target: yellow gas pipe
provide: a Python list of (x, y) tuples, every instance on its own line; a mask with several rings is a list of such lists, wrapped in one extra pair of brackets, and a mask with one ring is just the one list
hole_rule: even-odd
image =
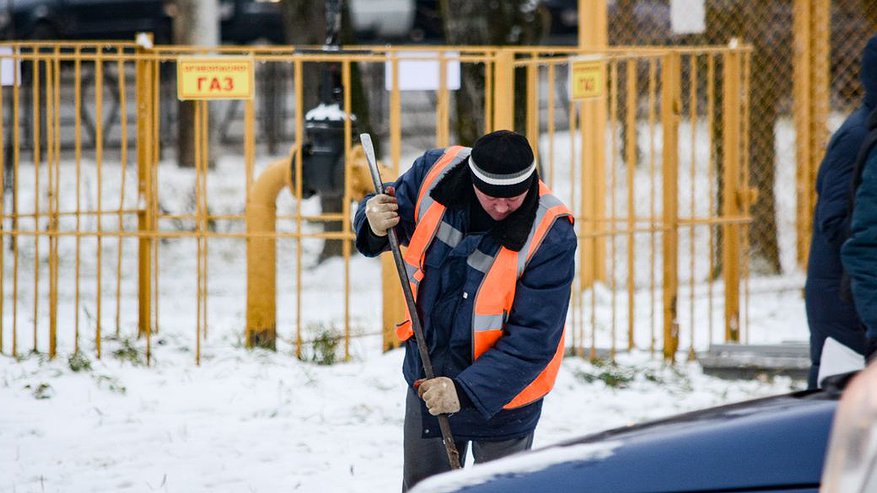
[[(276, 349), (276, 238), (272, 236), (247, 236), (247, 310), (246, 343), (247, 347), (263, 347)], [(281, 190), (291, 182), (291, 160), (288, 158), (275, 161), (264, 170), (252, 185), (249, 193), (245, 212), (248, 235), (276, 232), (276, 200)]]
[[(276, 349), (276, 238), (270, 234), (276, 232), (276, 200), (282, 189), (292, 184), (292, 161), (296, 153), (294, 148), (288, 157), (275, 161), (264, 170), (250, 188), (245, 212), (247, 228), (247, 275), (246, 346)], [(353, 199), (358, 200), (373, 191), (367, 162), (361, 146), (357, 145), (350, 151), (351, 171), (351, 193)], [(393, 171), (379, 163), (383, 177), (389, 180)], [(397, 294), (394, 305), (401, 305), (401, 294)], [(389, 302), (385, 299), (384, 306)], [(392, 319), (399, 317), (394, 314)]]

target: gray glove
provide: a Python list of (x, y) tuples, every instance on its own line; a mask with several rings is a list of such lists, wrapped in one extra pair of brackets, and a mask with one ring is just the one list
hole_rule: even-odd
[(395, 192), (392, 187), (388, 187), (387, 194), (378, 194), (369, 199), (366, 203), (365, 213), (371, 230), (376, 236), (382, 237), (387, 235), (387, 231), (398, 224), (400, 220), (398, 213), (398, 204), (396, 203)]
[(419, 386), (418, 391), (419, 395), (424, 401), (431, 415), (436, 416), (442, 414), (448, 414), (457, 412), (461, 409), (459, 398), (453, 381), (447, 377), (438, 377), (421, 382)]

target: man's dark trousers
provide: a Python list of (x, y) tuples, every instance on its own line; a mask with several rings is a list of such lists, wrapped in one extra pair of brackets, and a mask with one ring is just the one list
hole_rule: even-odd
[[(442, 438), (426, 439), (422, 438), (422, 420), (420, 399), (413, 389), (409, 389), (406, 398), (406, 411), (404, 425), (404, 450), (403, 483), (402, 491), (406, 492), (418, 482), (430, 476), (451, 470)], [(534, 434), (530, 432), (529, 434), (519, 438), (501, 441), (473, 441), (473, 454), (475, 463), (481, 463), (501, 458), (531, 448)], [(469, 441), (456, 441), (461, 464), (465, 463)]]

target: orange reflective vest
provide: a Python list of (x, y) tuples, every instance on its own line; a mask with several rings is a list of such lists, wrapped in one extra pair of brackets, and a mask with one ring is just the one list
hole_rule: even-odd
[[(539, 186), (540, 197), (537, 213), (525, 244), (519, 252), (502, 247), (492, 258), (476, 249), (467, 261), (469, 266), (486, 274), (476, 292), (472, 317), (473, 361), (494, 346), (501, 336), (513, 303), (517, 281), (523, 274), (528, 263), (557, 219), (563, 217), (573, 222), (572, 212), (540, 181)], [(427, 249), (434, 239), (438, 239), (453, 247), (461, 240), (459, 231), (442, 221), (446, 207), (432, 199), (430, 193), (446, 172), (469, 155), (471, 148), (457, 146), (448, 148), (427, 174), (420, 187), (415, 208), (415, 218), (416, 226), (404, 256), (404, 262), (413, 294), (416, 300), (419, 285), (425, 274), (423, 267)], [(543, 371), (522, 391), (505, 405), (504, 409), (520, 407), (538, 400), (548, 393), (553, 386), (563, 356), (564, 340), (562, 336), (552, 359)], [(413, 336), (410, 314), (406, 313), (409, 319), (396, 327), (396, 334), (403, 342)]]

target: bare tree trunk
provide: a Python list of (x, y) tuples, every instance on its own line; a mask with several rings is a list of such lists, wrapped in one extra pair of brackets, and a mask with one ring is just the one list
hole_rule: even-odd
[[(717, 9), (715, 3), (707, 2), (707, 30), (705, 41), (712, 44), (726, 44), (731, 37), (737, 37), (755, 46), (751, 61), (749, 103), (750, 107), (749, 130), (750, 183), (758, 192), (758, 201), (749, 209), (754, 221), (749, 229), (750, 255), (756, 262), (753, 267), (762, 274), (773, 274), (781, 272), (779, 256), (774, 188), (776, 160), (775, 141), (775, 127), (779, 114), (779, 101), (781, 93), (792, 89), (777, 86), (776, 80), (790, 80), (791, 65), (775, 53), (776, 47), (791, 45), (791, 29), (787, 26), (778, 27), (772, 24), (775, 5), (771, 2), (744, 2), (734, 0), (734, 8)], [(721, 204), (723, 199), (723, 112), (722, 101), (717, 101), (713, 122), (714, 134), (713, 157), (717, 170), (717, 204)], [(721, 245), (723, 240), (722, 228), (716, 228), (716, 251), (714, 276), (718, 276), (722, 269)], [(715, 89), (717, 95), (722, 94), (722, 63), (717, 58)]]
[[(286, 28), (285, 37), (288, 43), (292, 45), (322, 45), (326, 37), (326, 23), (324, 2), (318, 2), (310, 0), (282, 0), (282, 11)], [(303, 64), (303, 81), (304, 91), (303, 100), (304, 108), (308, 109), (316, 106), (318, 102), (318, 90), (320, 79), (320, 71), (315, 63)]]
[[(617, 0), (617, 16), (609, 21), (612, 28), (609, 33), (610, 39), (610, 45), (616, 45), (629, 46), (637, 44), (637, 33), (635, 29), (634, 0)], [(636, 98), (628, 102), (626, 87), (626, 66), (619, 66), (617, 86), (618, 90), (617, 98), (619, 111), (617, 124), (620, 129), (620, 154), (626, 160), (627, 152), (627, 131), (635, 132), (635, 129), (627, 129), (626, 120), (623, 116), (628, 104), (637, 105)], [(637, 149), (634, 160), (638, 161), (639, 153)], [(627, 166), (635, 166), (635, 163), (626, 163)], [(643, 87), (641, 82), (637, 81), (639, 87)], [(630, 60), (628, 63), (637, 63)]]
[[(283, 13), (287, 30), (287, 40), (294, 45), (323, 45), (327, 39), (325, 3), (308, 0), (284, 0)], [(373, 132), (368, 101), (363, 85), (362, 73), (358, 64), (351, 64), (351, 86), (345, 89), (350, 91), (352, 111), (357, 117), (354, 132)], [(304, 66), (304, 93), (303, 98), (305, 111), (317, 106), (319, 102), (319, 90), (322, 70), (327, 69), (323, 64), (310, 63)], [(342, 4), (340, 41), (342, 45), (356, 43), (347, 1)], [(324, 214), (341, 212), (343, 208), (343, 194), (320, 192), (321, 209)], [(326, 240), (318, 262), (342, 255), (343, 243), (339, 240)], [(342, 221), (331, 221), (324, 223), (324, 232), (338, 232), (344, 230), (345, 226)], [(335, 71), (332, 77), (340, 77), (340, 66), (327, 68)], [(376, 144), (376, 153), (380, 149)]]
[(877, 31), (877, 6), (870, 0), (862, 0), (862, 9), (870, 27), (872, 32)]
[[(174, 19), (174, 42), (181, 45), (217, 46), (220, 42), (220, 34), (218, 0), (177, 0), (178, 12)], [(195, 167), (194, 153), (195, 144), (194, 123), (194, 111), (195, 105), (193, 101), (178, 101), (178, 137), (177, 141), (178, 153), (178, 166)], [(211, 150), (217, 140), (213, 125), (208, 124), (209, 140)], [(211, 160), (214, 153), (210, 152)]]
[[(711, 123), (713, 135), (712, 145), (710, 150), (715, 168), (715, 202), (717, 210), (709, 212), (717, 215), (721, 213), (721, 206), (724, 194), (724, 129), (723, 125), (724, 109), (722, 94), (724, 89), (723, 78), (724, 65), (722, 57), (717, 57), (715, 64), (715, 80), (708, 83), (714, 84), (713, 89), (716, 96), (715, 107)], [(704, 36), (704, 44), (726, 44), (731, 37), (740, 36), (743, 20), (742, 10), (734, 9), (735, 16), (731, 17), (717, 9), (715, 3), (708, 1), (706, 5), (706, 32)], [(709, 273), (711, 279), (720, 279), (723, 269), (722, 245), (724, 238), (723, 227), (712, 225), (714, 242), (710, 247), (712, 258), (713, 271)]]
[[(750, 109), (755, 107), (758, 111), (750, 111), (750, 185), (758, 189), (758, 201), (751, 207), (752, 223), (750, 234), (753, 260), (759, 260), (755, 268), (766, 274), (777, 274), (781, 272), (779, 254), (774, 187), (776, 162), (775, 139), (775, 127), (778, 117), (779, 93), (784, 89), (776, 84), (778, 70), (787, 68), (778, 64), (774, 51), (776, 46), (790, 46), (792, 39), (778, 40), (777, 36), (787, 36), (787, 30), (776, 30), (772, 23), (770, 2), (752, 2), (747, 10), (747, 40), (755, 44), (752, 56)], [(780, 80), (791, 80), (788, 76)]]
[[(326, 40), (326, 23), (324, 2), (315, 2), (311, 0), (283, 0), (283, 12), (286, 28), (286, 40), (293, 45), (310, 45), (321, 46)], [(363, 79), (358, 65), (354, 64), (351, 67), (351, 102), (353, 111), (357, 116), (357, 129), (362, 132), (372, 132), (372, 127), (370, 120), (369, 102), (362, 83)], [(320, 68), (318, 64), (312, 63), (304, 66), (303, 78), (304, 92), (304, 106), (306, 110), (315, 107), (319, 103)], [(343, 45), (356, 43), (356, 37), (352, 27), (347, 1), (343, 4), (341, 41)], [(375, 142), (377, 151), (380, 142)]]
[[(441, 0), (441, 10), (444, 21), (445, 39), (449, 45), (535, 45), (540, 43), (545, 34), (545, 11), (538, 3), (527, 0), (509, 0), (493, 2), (475, 2), (464, 0)], [(466, 63), (461, 70), (461, 89), (455, 93), (456, 113), (454, 127), (458, 142), (465, 145), (470, 144), (484, 132), (484, 96), (483, 92), (484, 66)], [(525, 105), (515, 105), (515, 116), (516, 126), (521, 126), (524, 119)], [(523, 94), (526, 80), (518, 74), (515, 79), (515, 94)]]
[[(374, 134), (374, 129), (371, 123), (371, 115), (368, 98), (364, 85), (364, 72), (355, 62), (351, 67), (351, 82), (349, 88), (351, 99), (351, 109), (357, 119), (354, 123), (354, 140), (359, 133)], [(342, 13), (342, 25), (341, 40), (342, 44), (352, 44), (356, 42), (356, 38), (349, 13), (348, 2), (344, 2)], [(343, 192), (336, 195), (329, 195), (321, 194), (321, 208), (323, 213), (339, 213), (343, 211)], [(343, 256), (343, 240), (326, 240), (318, 259), (319, 263), (333, 257)], [(324, 231), (331, 232), (339, 232), (346, 229), (343, 221), (325, 222)], [(374, 139), (376, 155), (380, 155), (380, 138)]]

